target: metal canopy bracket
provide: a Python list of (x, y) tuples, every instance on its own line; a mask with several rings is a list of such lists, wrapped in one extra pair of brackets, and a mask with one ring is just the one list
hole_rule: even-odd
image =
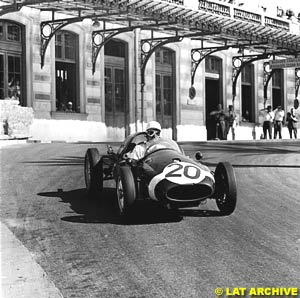
[(128, 27), (123, 27), (111, 29), (105, 29), (105, 21), (104, 24), (104, 29), (95, 31), (92, 32), (92, 68), (93, 74), (94, 74), (96, 67), (96, 61), (100, 51), (105, 44), (109, 41), (115, 36), (121, 33), (128, 32), (132, 31), (139, 28), (143, 29), (147, 29), (153, 27), (157, 27), (167, 25), (169, 24), (165, 22), (146, 25), (141, 25), (131, 26), (131, 21), (129, 21), (129, 23)]
[(56, 32), (65, 26), (69, 24), (82, 21), (84, 19), (81, 17), (67, 19), (63, 19), (55, 20), (53, 15), (53, 19), (54, 20), (41, 22), (40, 26), (41, 40), (40, 54), (41, 56), (41, 68), (43, 68), (44, 64), (45, 54), (47, 47), (51, 39), (55, 34)]
[(44, 63), (44, 58), (47, 47), (51, 39), (57, 32), (58, 31), (67, 25), (78, 22), (80, 22), (87, 18), (93, 19), (97, 19), (106, 18), (110, 16), (116, 15), (116, 14), (120, 16), (121, 12), (115, 13), (111, 13), (97, 14), (99, 15), (93, 14), (84, 16), (84, 17), (80, 16), (81, 11), (80, 10), (79, 11), (78, 10), (79, 16), (74, 18), (60, 19), (55, 20), (54, 17), (54, 10), (53, 13), (52, 20), (48, 21), (41, 22), (40, 26), (41, 38), (41, 47), (40, 51), (41, 57), (41, 66), (43, 69)]
[(272, 55), (268, 53), (262, 53), (264, 54), (252, 55), (232, 56), (232, 68), (233, 66), (232, 81), (233, 83), (232, 88), (233, 102), (234, 102), (236, 94), (236, 87), (237, 79), (243, 68), (247, 65), (255, 61), (265, 59), (267, 59)]
[(92, 71), (93, 75), (95, 73), (96, 65), (96, 61), (100, 51), (103, 46), (116, 35), (125, 32), (129, 32), (138, 27), (136, 26), (132, 26), (134, 27), (125, 27), (113, 29), (110, 29), (106, 30), (106, 29), (94, 31), (92, 33)]
[(146, 65), (150, 57), (155, 51), (155, 50), (164, 45), (169, 43), (182, 41), (183, 37), (181, 36), (175, 36), (171, 37), (163, 37), (147, 39), (142, 39), (141, 42), (141, 82), (143, 87), (145, 84), (145, 71)]
[(208, 56), (218, 51), (225, 50), (229, 48), (229, 46), (222, 46), (224, 47), (220, 47), (200, 48), (196, 48), (191, 50), (191, 86), (195, 85), (194, 84), (194, 79), (196, 71), (200, 63)]

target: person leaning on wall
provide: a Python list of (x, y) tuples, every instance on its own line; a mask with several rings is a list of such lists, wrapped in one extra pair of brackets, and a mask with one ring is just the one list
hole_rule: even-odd
[(226, 136), (226, 131), (225, 118), (226, 116), (221, 104), (217, 104), (217, 109), (211, 112), (210, 111), (210, 116), (213, 116), (215, 120), (216, 128), (216, 139), (225, 140), (227, 135)]

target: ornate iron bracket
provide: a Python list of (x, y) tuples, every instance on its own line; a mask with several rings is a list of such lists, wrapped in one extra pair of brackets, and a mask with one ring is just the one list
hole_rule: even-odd
[(264, 62), (263, 66), (264, 70), (264, 76), (263, 80), (264, 90), (264, 107), (267, 100), (267, 90), (269, 82), (273, 75), (275, 71), (274, 69), (270, 69), (270, 67), (269, 62)]
[(97, 15), (93, 14), (94, 15), (89, 15), (82, 17), (80, 15), (80, 10), (79, 12), (79, 16), (74, 18), (60, 19), (55, 20), (54, 17), (54, 11), (52, 16), (52, 20), (48, 21), (41, 22), (40, 26), (41, 40), (40, 54), (41, 56), (41, 68), (43, 68), (44, 64), (45, 53), (48, 45), (51, 39), (57, 32), (58, 31), (67, 25), (78, 22), (80, 22), (87, 18), (94, 18), (98, 19), (102, 17), (106, 17), (110, 15), (115, 15), (116, 13), (109, 14), (109, 13)]
[(104, 25), (104, 29), (95, 31), (92, 32), (92, 70), (93, 74), (94, 74), (96, 67), (96, 61), (100, 51), (105, 44), (109, 41), (115, 36), (121, 33), (133, 31), (135, 29), (142, 28), (140, 29), (145, 29), (167, 25), (169, 24), (167, 23), (160, 23), (150, 24), (146, 26), (141, 25), (131, 26), (130, 22), (128, 27), (124, 27), (111, 29), (105, 29), (105, 22), (103, 22)]
[(155, 51), (155, 50), (164, 45), (170, 43), (182, 41), (184, 37), (180, 36), (175, 36), (171, 37), (163, 37), (159, 38), (143, 39), (141, 41), (141, 82), (143, 87), (145, 84), (145, 71), (146, 65), (150, 57)]
[(225, 50), (226, 50), (230, 47), (228, 46), (222, 46), (224, 47), (220, 47), (202, 48), (196, 48), (191, 50), (191, 86), (195, 85), (194, 84), (194, 79), (196, 71), (200, 63), (208, 56), (218, 51)]
[(236, 85), (238, 77), (244, 67), (249, 64), (255, 61), (264, 59), (268, 59), (271, 55), (272, 54), (263, 53), (265, 54), (255, 55), (232, 56), (232, 66), (233, 67), (232, 80), (233, 83), (232, 88), (233, 102), (234, 102), (236, 94)]
[(40, 54), (41, 56), (41, 68), (43, 68), (44, 64), (45, 54), (47, 47), (51, 39), (55, 34), (56, 32), (65, 26), (69, 24), (79, 22), (83, 20), (84, 19), (83, 17), (79, 17), (67, 19), (60, 19), (54, 20), (54, 13), (53, 11), (53, 16), (51, 21), (45, 21), (41, 22), (40, 26), (41, 40)]
[(133, 30), (138, 27), (128, 27), (124, 28), (110, 29), (106, 30), (106, 29), (94, 31), (92, 33), (92, 71), (93, 75), (95, 73), (96, 65), (96, 61), (100, 51), (103, 46), (116, 35), (125, 32), (129, 32)]
[(236, 43), (238, 44), (232, 44), (228, 45), (228, 44), (223, 45), (225, 46), (204, 48), (203, 46), (200, 48), (196, 48), (191, 50), (191, 86), (195, 85), (194, 84), (194, 79), (196, 71), (200, 63), (208, 56), (216, 52), (229, 49), (230, 48), (237, 48), (244, 49), (245, 46), (250, 45), (255, 45), (255, 43), (244, 44), (240, 44)]

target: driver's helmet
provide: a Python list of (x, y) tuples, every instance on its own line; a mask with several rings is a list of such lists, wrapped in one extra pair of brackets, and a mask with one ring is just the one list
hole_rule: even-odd
[(155, 121), (151, 121), (147, 124), (146, 131), (147, 135), (151, 138), (154, 138), (155, 136), (159, 136), (161, 132), (161, 126), (159, 122)]

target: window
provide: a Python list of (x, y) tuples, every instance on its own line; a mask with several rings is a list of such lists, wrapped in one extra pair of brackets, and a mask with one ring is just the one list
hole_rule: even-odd
[(0, 89), (0, 99), (9, 98), (13, 98), (18, 100), (22, 106), (26, 106), (25, 96), (24, 92), (25, 88), (25, 77), (23, 63), (24, 63), (23, 58), (23, 46), (22, 42), (23, 36), (24, 31), (21, 26), (15, 23), (8, 21), (0, 21)]
[(21, 29), (18, 25), (12, 24), (7, 24), (7, 40), (11, 41), (15, 41), (20, 42), (21, 40)]
[(77, 72), (78, 40), (77, 35), (66, 31), (61, 31), (55, 34), (55, 46), (56, 68), (56, 111), (73, 112), (80, 112), (80, 106), (78, 94), (78, 70)]
[(158, 64), (168, 65), (170, 68), (173, 62), (172, 60), (173, 58), (172, 53), (167, 49), (162, 49), (155, 52), (155, 60), (157, 64)]
[(222, 60), (216, 57), (212, 57), (207, 57), (205, 60), (205, 71), (208, 73), (216, 73), (220, 74), (221, 72), (221, 62)]
[(254, 107), (253, 85), (254, 77), (254, 66), (253, 64), (249, 64), (242, 68), (241, 76), (242, 86), (242, 121), (245, 122), (255, 122)]
[(115, 40), (110, 40), (105, 46), (105, 47), (104, 51), (105, 55), (109, 56), (120, 57), (125, 58), (125, 51), (126, 49), (122, 43), (122, 42)]

